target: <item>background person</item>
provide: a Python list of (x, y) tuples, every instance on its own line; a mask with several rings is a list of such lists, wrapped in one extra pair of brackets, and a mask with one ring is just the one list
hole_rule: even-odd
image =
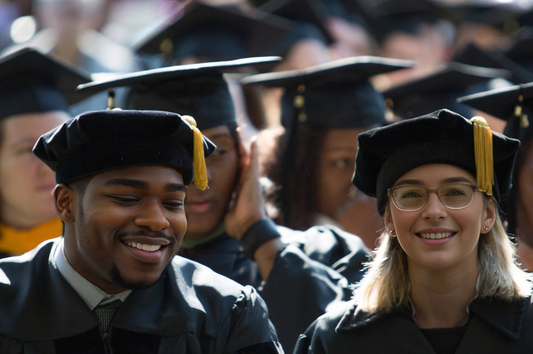
[(58, 218), (54, 206), (53, 191), (55, 187), (55, 174), (31, 152), (39, 136), (70, 118), (68, 107), (82, 98), (83, 94), (74, 91), (75, 87), (89, 79), (86, 75), (52, 58), (31, 49), (23, 49), (0, 59), (0, 256), (17, 255), (27, 252), (43, 241), (61, 235), (62, 231), (62, 223)]

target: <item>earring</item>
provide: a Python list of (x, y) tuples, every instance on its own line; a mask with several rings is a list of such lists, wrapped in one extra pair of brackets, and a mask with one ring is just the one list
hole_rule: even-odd
[(391, 229), (389, 233), (390, 236), (393, 237), (397, 237), (397, 234), (393, 232), (396, 230), (392, 229)]
[(484, 230), (487, 231), (488, 231), (488, 227), (484, 227)]

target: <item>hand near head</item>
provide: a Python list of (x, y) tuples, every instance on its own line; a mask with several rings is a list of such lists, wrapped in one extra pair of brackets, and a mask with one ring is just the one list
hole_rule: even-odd
[(258, 221), (266, 217), (266, 212), (264, 206), (262, 192), (259, 179), (257, 143), (254, 137), (251, 142), (250, 147), (250, 153), (248, 153), (240, 140), (238, 141), (239, 157), (239, 179), (236, 186), (233, 199), (228, 212), (224, 220), (226, 231), (230, 236), (240, 240), (245, 231)]

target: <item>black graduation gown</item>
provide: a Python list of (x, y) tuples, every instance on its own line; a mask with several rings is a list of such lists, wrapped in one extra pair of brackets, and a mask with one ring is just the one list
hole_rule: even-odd
[[(243, 287), (201, 265), (178, 256), (170, 263), (159, 282), (150, 288), (133, 291), (118, 310), (111, 323), (110, 340), (115, 353), (276, 353), (281, 352), (264, 303), (253, 287)], [(96, 317), (81, 298), (59, 273), (52, 256), (58, 243), (58, 238), (42, 244), (34, 250), (24, 255), (0, 260), (0, 354), (23, 353), (107, 353), (100, 335)]]
[[(353, 353), (394, 353), (435, 354), (435, 350), (425, 337), (413, 318), (411, 309), (404, 309), (385, 314), (370, 314), (359, 310), (353, 301), (331, 312), (326, 314), (315, 321), (298, 341), (294, 354)], [(520, 354), (533, 353), (533, 311), (530, 298), (507, 302), (500, 301), (494, 298), (475, 299), (469, 306), (470, 319), (455, 354), (470, 354), (474, 353), (493, 354)]]
[(292, 352), (299, 335), (319, 316), (323, 314), (330, 306), (351, 299), (351, 284), (359, 281), (362, 277), (362, 263), (367, 261), (367, 252), (362, 240), (358, 237), (331, 226), (315, 226), (306, 231), (296, 231), (281, 227), (277, 228), (286, 246), (278, 256), (267, 280), (262, 282), (256, 263), (247, 257), (238, 241), (224, 234), (211, 241), (189, 250), (180, 251), (184, 256), (203, 264), (219, 273), (243, 284), (256, 287), (268, 306), (270, 317), (275, 326), (281, 343), (287, 353)]

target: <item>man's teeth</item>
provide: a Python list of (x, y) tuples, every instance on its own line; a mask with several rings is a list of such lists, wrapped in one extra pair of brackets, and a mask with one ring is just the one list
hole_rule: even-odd
[(126, 241), (125, 243), (129, 246), (134, 247), (138, 249), (151, 252), (159, 250), (161, 247), (161, 245), (156, 245), (142, 244), (142, 243)]
[(425, 239), (440, 239), (449, 237), (453, 235), (453, 233), (451, 232), (446, 232), (444, 233), (421, 233), (420, 236)]

